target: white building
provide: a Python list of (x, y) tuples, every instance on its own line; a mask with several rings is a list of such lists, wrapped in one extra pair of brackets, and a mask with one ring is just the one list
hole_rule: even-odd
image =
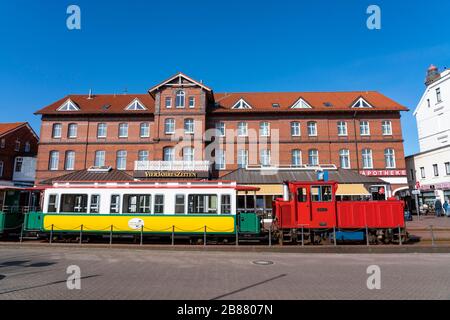
[(428, 70), (425, 84), (427, 87), (414, 113), (417, 123), (420, 149), (420, 153), (406, 157), (406, 164), (408, 172), (408, 181), (411, 189), (419, 187), (421, 191), (421, 202), (434, 203), (435, 199), (439, 198), (442, 202), (450, 197), (450, 70), (445, 69), (441, 74), (435, 66), (431, 66)]

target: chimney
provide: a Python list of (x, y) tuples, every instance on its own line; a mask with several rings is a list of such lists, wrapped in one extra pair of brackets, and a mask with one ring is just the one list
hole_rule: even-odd
[(427, 72), (427, 76), (425, 82), (426, 87), (435, 81), (440, 78), (440, 74), (437, 67), (433, 65), (432, 65), (428, 68)]

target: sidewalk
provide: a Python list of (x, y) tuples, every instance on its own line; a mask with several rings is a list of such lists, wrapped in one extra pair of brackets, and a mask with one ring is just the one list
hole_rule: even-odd
[(446, 217), (437, 217), (430, 215), (426, 216), (421, 216), (419, 221), (417, 216), (413, 216), (414, 220), (406, 223), (408, 232), (412, 236), (420, 237), (422, 241), (432, 241), (433, 236), (435, 241), (450, 241), (450, 218)]

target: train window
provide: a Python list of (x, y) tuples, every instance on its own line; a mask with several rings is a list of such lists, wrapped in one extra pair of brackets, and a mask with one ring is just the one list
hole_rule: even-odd
[(231, 196), (229, 195), (222, 195), (221, 198), (221, 214), (231, 214)]
[(56, 213), (57, 211), (57, 206), (58, 208), (57, 202), (58, 196), (54, 194), (50, 195), (49, 196), (48, 208), (47, 212), (50, 213)]
[(209, 195), (197, 194), (195, 195), (189, 195), (188, 200), (188, 214), (217, 214), (218, 210), (217, 195)]
[(164, 214), (164, 195), (160, 194), (156, 194), (158, 195), (155, 195), (154, 210), (154, 214)]
[(298, 188), (297, 191), (297, 201), (300, 202), (307, 202), (307, 189), (305, 188)]
[(100, 195), (93, 195), (91, 196), (90, 207), (90, 213), (94, 213), (97, 214), (99, 213), (100, 201)]
[(120, 212), (120, 195), (112, 195), (111, 197), (110, 212), (113, 214), (119, 214)]
[(134, 214), (136, 213), (147, 214), (151, 213), (151, 195), (124, 195), (123, 200), (123, 213), (127, 213)]
[(60, 212), (73, 213), (86, 213), (87, 211), (88, 194), (63, 194), (61, 197), (61, 201)]
[(175, 214), (185, 214), (185, 195), (180, 195), (180, 194), (175, 196)]
[(332, 200), (332, 187), (330, 186), (312, 186), (311, 189), (311, 198), (313, 202), (331, 202)]

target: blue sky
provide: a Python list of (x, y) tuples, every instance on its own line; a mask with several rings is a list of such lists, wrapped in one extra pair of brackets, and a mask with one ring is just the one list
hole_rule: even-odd
[[(29, 121), (38, 132), (40, 119), (32, 113), (70, 93), (87, 93), (91, 87), (95, 93), (122, 93), (126, 87), (129, 93), (143, 93), (150, 87), (178, 71), (182, 71), (195, 79), (202, 80), (217, 92), (244, 91), (320, 91), (377, 90), (413, 110), (423, 94), (425, 71), (431, 63), (441, 67), (450, 66), (450, 23), (448, 17), (450, 6), (449, 0), (407, 1), (324, 0), (310, 1), (251, 1), (239, 0), (215, 1), (211, 0), (171, 1), (61, 1), (0, 1), (0, 121)], [(402, 118), (406, 155), (418, 151), (416, 124), (411, 111)], [(372, 4), (380, 5), (382, 12), (382, 30), (373, 31), (366, 28), (366, 8)], [(66, 28), (66, 8), (73, 3), (80, 6), (82, 15), (81, 30), (72, 32)]]

